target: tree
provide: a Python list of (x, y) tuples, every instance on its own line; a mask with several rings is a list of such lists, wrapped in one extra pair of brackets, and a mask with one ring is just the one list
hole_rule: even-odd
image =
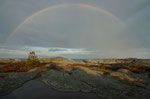
[(34, 51), (33, 51), (29, 53), (28, 59), (29, 59), (33, 60), (37, 58), (37, 56), (36, 56)]
[(31, 53), (30, 51), (26, 64), (28, 66), (38, 65), (40, 63), (37, 57), (38, 56), (36, 56), (34, 51), (32, 51)]

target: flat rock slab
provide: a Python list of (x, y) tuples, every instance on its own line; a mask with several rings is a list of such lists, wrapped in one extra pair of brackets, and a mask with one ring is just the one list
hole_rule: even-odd
[(19, 73), (0, 73), (0, 95), (5, 95), (11, 92), (17, 88), (21, 86), (26, 82), (32, 79), (36, 76), (37, 72), (21, 72)]
[(105, 99), (149, 99), (150, 95), (150, 90), (135, 86), (132, 86), (122, 82), (108, 75), (103, 75), (103, 73), (98, 72), (90, 70), (86, 68), (76, 67), (78, 68), (74, 69), (71, 73), (66, 74), (67, 72), (52, 70), (47, 71), (40, 79), (41, 81), (57, 90), (61, 91), (74, 92), (79, 92), (77, 91), (86, 92), (93, 92), (97, 94), (100, 98)]

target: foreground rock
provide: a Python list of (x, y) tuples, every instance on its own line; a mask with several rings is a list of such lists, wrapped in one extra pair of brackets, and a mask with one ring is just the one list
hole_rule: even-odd
[(17, 88), (21, 86), (26, 82), (36, 77), (37, 73), (36, 71), (32, 72), (28, 72), (14, 73), (0, 73), (0, 95), (5, 95), (9, 93)]
[[(61, 91), (78, 92), (76, 91), (87, 92), (93, 92), (97, 94), (100, 98), (105, 99), (149, 99), (150, 95), (150, 92), (149, 85), (145, 85), (146, 88), (140, 87), (135, 85), (135, 86), (120, 80), (115, 77), (113, 77), (109, 75), (105, 75), (101, 72), (93, 71), (83, 67), (74, 67), (71, 72), (58, 71), (54, 70), (49, 70), (40, 78), (42, 82), (53, 87), (55, 89)], [(140, 82), (139, 86), (141, 84)]]

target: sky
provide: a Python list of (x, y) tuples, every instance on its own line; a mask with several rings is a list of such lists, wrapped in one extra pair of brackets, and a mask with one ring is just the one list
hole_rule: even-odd
[(38, 57), (51, 57), (60, 56), (64, 57), (77, 59), (84, 58), (127, 58), (131, 57), (140, 58), (150, 58), (150, 20), (150, 0), (0, 0), (0, 58), (27, 58), (29, 51), (35, 51)]

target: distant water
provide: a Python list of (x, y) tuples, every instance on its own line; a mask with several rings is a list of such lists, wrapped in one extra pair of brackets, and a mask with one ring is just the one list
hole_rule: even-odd
[(92, 93), (87, 93), (75, 92), (77, 93), (62, 92), (54, 90), (49, 86), (48, 86), (41, 82), (37, 80), (33, 80), (31, 81), (30, 81), (26, 83), (21, 87), (17, 89), (10, 94), (6, 96), (0, 96), (0, 99), (99, 99), (96, 94)]

